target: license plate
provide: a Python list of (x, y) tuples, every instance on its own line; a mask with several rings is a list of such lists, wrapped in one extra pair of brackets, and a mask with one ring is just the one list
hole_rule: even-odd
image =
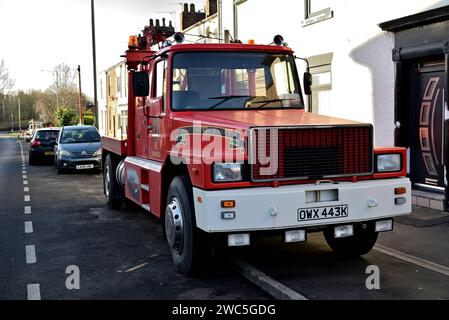
[(321, 220), (341, 218), (345, 218), (349, 216), (349, 210), (348, 205), (340, 205), (336, 206), (331, 206), (311, 208), (298, 209), (297, 213), (298, 215), (298, 221), (308, 221)]
[(45, 152), (45, 155), (48, 156), (54, 155), (54, 152)]
[(77, 170), (92, 169), (94, 168), (94, 165), (92, 164), (88, 164), (90, 165), (77, 165), (76, 168)]

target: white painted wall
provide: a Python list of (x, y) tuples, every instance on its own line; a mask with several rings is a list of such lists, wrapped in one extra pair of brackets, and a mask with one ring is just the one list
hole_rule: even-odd
[[(304, 18), (304, 0), (248, 0), (239, 6), (238, 17), (239, 39), (244, 42), (253, 38), (257, 43), (270, 44), (275, 34), (281, 34), (299, 56), (306, 57), (333, 52), (332, 75), (332, 89), (331, 100), (334, 107), (328, 115), (371, 123), (375, 126), (375, 144), (380, 145), (394, 145), (394, 113), (393, 109), (394, 97), (394, 65), (392, 61), (392, 50), (394, 46), (394, 35), (380, 31), (379, 23), (439, 7), (449, 4), (449, 0), (411, 0), (407, 1), (391, 0), (336, 0), (331, 8), (334, 12), (334, 18), (304, 27), (301, 25)], [(223, 0), (223, 28), (233, 30), (233, 0)]]

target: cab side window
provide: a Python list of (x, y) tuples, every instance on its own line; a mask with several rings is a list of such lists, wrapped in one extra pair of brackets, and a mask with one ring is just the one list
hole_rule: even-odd
[(155, 81), (154, 85), (155, 87), (153, 92), (154, 94), (154, 98), (157, 98), (162, 97), (164, 105), (164, 111), (166, 108), (166, 83), (167, 75), (166, 60), (162, 60), (157, 62), (154, 71), (155, 69)]

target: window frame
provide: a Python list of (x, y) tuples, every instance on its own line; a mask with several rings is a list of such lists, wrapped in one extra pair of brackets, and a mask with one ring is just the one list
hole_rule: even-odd
[(307, 26), (323, 21), (330, 19), (334, 17), (334, 13), (331, 7), (326, 8), (318, 11), (312, 12), (311, 9), (311, 4), (313, 0), (304, 0), (304, 20), (302, 21), (303, 27)]
[(313, 78), (314, 75), (326, 73), (330, 73), (330, 83), (326, 84), (317, 85), (312, 83), (311, 89), (313, 94), (308, 98), (310, 99), (309, 104), (309, 112), (316, 113), (314, 114), (319, 114), (319, 105), (317, 110), (315, 110), (314, 105), (314, 101), (313, 97), (315, 93), (322, 91), (332, 91), (333, 77), (332, 69), (333, 57), (333, 53), (328, 53), (311, 57), (308, 58), (310, 65), (310, 72)]

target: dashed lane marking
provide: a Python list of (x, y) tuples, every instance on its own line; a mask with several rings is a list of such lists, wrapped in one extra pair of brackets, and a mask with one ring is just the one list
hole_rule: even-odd
[(38, 284), (28, 284), (27, 287), (27, 292), (28, 300), (41, 300), (40, 289), (40, 285)]
[(25, 206), (24, 209), (24, 213), (27, 214), (31, 214), (31, 206)]
[(33, 245), (28, 245), (25, 247), (26, 253), (26, 263), (28, 264), (32, 264), (36, 263), (37, 260), (36, 255), (35, 246)]
[(24, 187), (24, 192), (29, 192), (30, 191), (29, 187)]
[(26, 202), (30, 202), (31, 200), (31, 199), (30, 195), (25, 195), (24, 198), (25, 203)]
[(23, 183), (24, 185), (28, 185), (28, 181), (26, 180), (24, 180)]
[(26, 235), (27, 234), (33, 233), (33, 226), (32, 221), (25, 221), (24, 226)]

